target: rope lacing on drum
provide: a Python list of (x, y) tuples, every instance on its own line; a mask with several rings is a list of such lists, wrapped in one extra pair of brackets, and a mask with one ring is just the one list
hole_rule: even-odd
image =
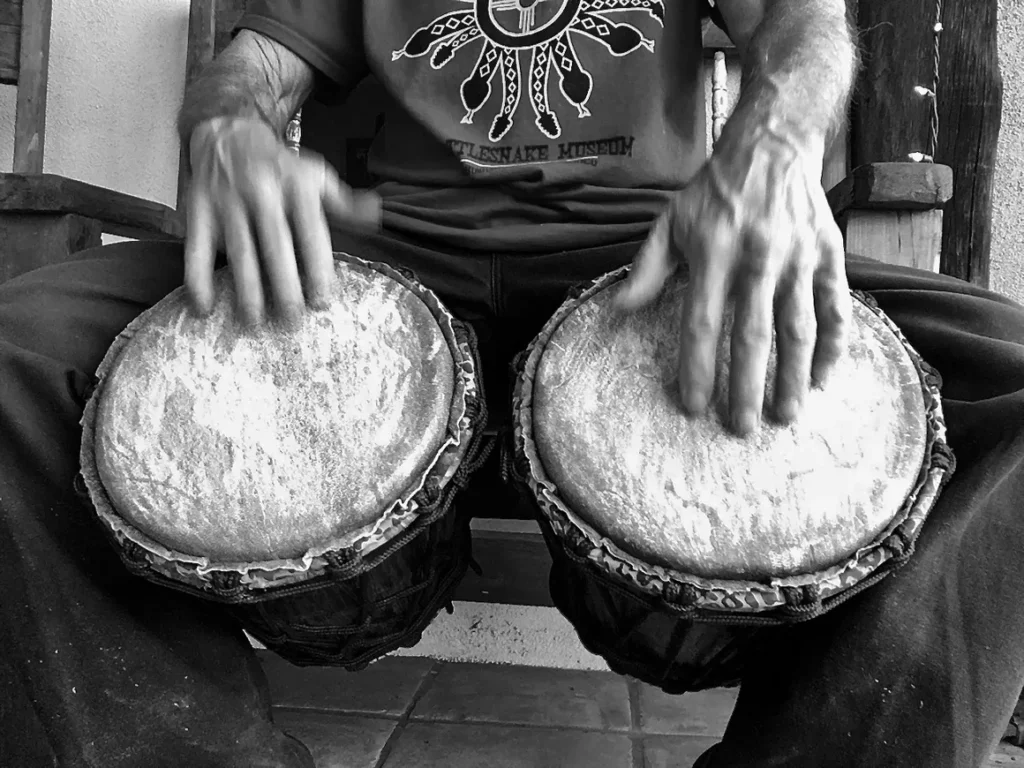
[(82, 396), (85, 403), (92, 399), (94, 393), (99, 384), (99, 379), (94, 375), (89, 375), (89, 381), (83, 389)]
[(393, 269), (407, 279), (416, 283), (420, 282), (415, 272), (404, 266), (392, 266)]
[(664, 595), (666, 602), (673, 606), (677, 606), (686, 609), (696, 605), (700, 598), (700, 592), (694, 585), (683, 582), (671, 581), (665, 585)]
[(73, 479), (73, 489), (80, 498), (90, 503), (91, 505), (91, 498), (86, 485), (84, 476), (81, 472), (77, 472)]

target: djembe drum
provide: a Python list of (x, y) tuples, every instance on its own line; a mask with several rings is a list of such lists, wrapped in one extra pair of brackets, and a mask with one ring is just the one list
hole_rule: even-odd
[[(714, 396), (706, 417), (688, 419), (677, 404), (679, 315), (685, 282), (676, 279), (652, 306), (630, 315), (616, 310), (611, 300), (628, 267), (603, 276), (568, 298), (519, 360), (515, 399), (515, 473), (536, 508), (553, 560), (551, 587), (556, 605), (574, 625), (586, 648), (604, 657), (611, 667), (674, 693), (738, 683), (747, 649), (762, 628), (811, 619), (888, 575), (911, 556), (915, 540), (954, 462), (945, 438), (938, 377), (867, 295), (856, 294), (849, 347), (824, 388), (811, 390), (800, 418), (788, 427), (767, 421), (755, 435), (741, 439), (727, 430), (730, 317), (725, 318)], [(772, 347), (765, 403), (772, 402), (776, 357)]]
[(469, 557), (469, 520), (451, 507), (452, 494), (464, 485), (480, 457), (485, 412), (472, 329), (454, 319), (435, 296), (410, 274), (336, 253), (336, 291), (327, 311), (307, 313), (298, 331), (286, 332), (271, 326), (245, 332), (234, 319), (232, 279), (226, 269), (215, 274), (218, 298), (211, 316), (199, 320), (189, 310), (181, 287), (132, 322), (106, 353), (82, 418), (81, 484), (129, 570), (155, 582), (224, 604), (251, 634), (294, 664), (333, 664), (355, 670), (398, 646), (414, 644), (464, 573)]

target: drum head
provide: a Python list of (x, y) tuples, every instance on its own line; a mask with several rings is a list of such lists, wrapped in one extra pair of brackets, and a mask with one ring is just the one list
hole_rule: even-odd
[[(856, 554), (887, 533), (920, 486), (930, 450), (932, 400), (911, 352), (893, 325), (861, 300), (855, 301), (849, 347), (824, 390), (811, 390), (801, 417), (789, 427), (766, 420), (757, 434), (744, 439), (727, 432), (730, 319), (724, 328), (715, 393), (707, 415), (693, 420), (683, 414), (677, 402), (679, 318), (685, 284), (675, 281), (652, 307), (627, 315), (613, 309), (614, 286), (620, 275), (602, 280), (577, 301), (568, 303), (537, 339), (519, 389), (518, 416), (529, 454), (535, 489), (582, 526), (595, 548), (621, 553), (655, 573), (662, 568), (707, 579), (765, 582), (825, 570)], [(772, 403), (776, 359), (773, 344), (765, 404)]]
[(446, 335), (432, 308), (412, 286), (354, 259), (336, 260), (337, 281), (329, 310), (307, 313), (298, 331), (286, 332), (271, 325), (245, 333), (235, 319), (233, 286), (228, 270), (216, 273), (217, 301), (210, 317), (198, 319), (187, 309), (184, 291), (180, 288), (138, 319), (108, 355), (94, 401), (94, 455), (101, 489), (117, 514), (148, 542), (206, 562), (247, 563), (305, 557), (376, 521), (396, 502), (407, 504), (454, 433), (457, 442), (459, 413), (453, 413), (457, 379), (450, 327)]

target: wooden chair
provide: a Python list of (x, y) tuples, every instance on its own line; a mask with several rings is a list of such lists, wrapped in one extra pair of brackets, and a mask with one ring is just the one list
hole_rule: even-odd
[(37, 267), (67, 260), (79, 251), (100, 244), (103, 232), (133, 238), (178, 238), (184, 235), (183, 221), (173, 209), (158, 203), (43, 171), (46, 127), (46, 104), (52, 0), (0, 0), (0, 83), (17, 87), (13, 173), (0, 173), (0, 282)]

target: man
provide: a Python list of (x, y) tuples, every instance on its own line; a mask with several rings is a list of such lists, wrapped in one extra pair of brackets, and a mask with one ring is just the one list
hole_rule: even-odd
[[(252, 2), (235, 41), (187, 93), (179, 124), (194, 173), (185, 251), (173, 245), (124, 244), (96, 250), (88, 259), (27, 275), (0, 287), (0, 541), (3, 749), (6, 764), (22, 766), (311, 766), (309, 754), (270, 723), (265, 680), (243, 635), (216, 607), (128, 578), (71, 485), (77, 468), (78, 422), (95, 366), (115, 336), (132, 318), (184, 281), (198, 314), (208, 311), (218, 251), (233, 270), (240, 322), (289, 324), (321, 305), (332, 276), (331, 247), (409, 267), (481, 333), (486, 379), (500, 408), (503, 366), (555, 309), (566, 286), (636, 259), (622, 302), (635, 308), (652, 299), (684, 254), (691, 276), (681, 328), (680, 399), (689, 414), (707, 407), (723, 307), (735, 300), (730, 397), (731, 426), (742, 436), (758, 429), (770, 338), (778, 340), (777, 418), (796, 419), (809, 387), (824, 380), (844, 345), (851, 311), (848, 286), (870, 291), (925, 358), (942, 372), (949, 437), (960, 463), (918, 542), (914, 558), (901, 571), (811, 623), (763, 634), (724, 741), (698, 761), (704, 767), (979, 766), (995, 745), (1024, 681), (1024, 611), (1019, 600), (1024, 532), (1018, 513), (1024, 485), (1024, 310), (1008, 300), (958, 281), (845, 255), (819, 182), (824, 148), (841, 125), (857, 58), (842, 0), (718, 0), (717, 9), (744, 57), (744, 92), (711, 160), (704, 162), (699, 2), (650, 0), (383, 0), (338, 2)], [(295, 156), (279, 140), (288, 119), (314, 89), (318, 98), (340, 99), (369, 71), (380, 79), (397, 103), (374, 153), (377, 194), (353, 193), (316, 156)], [(637, 652), (656, 653), (659, 637), (640, 637)]]

